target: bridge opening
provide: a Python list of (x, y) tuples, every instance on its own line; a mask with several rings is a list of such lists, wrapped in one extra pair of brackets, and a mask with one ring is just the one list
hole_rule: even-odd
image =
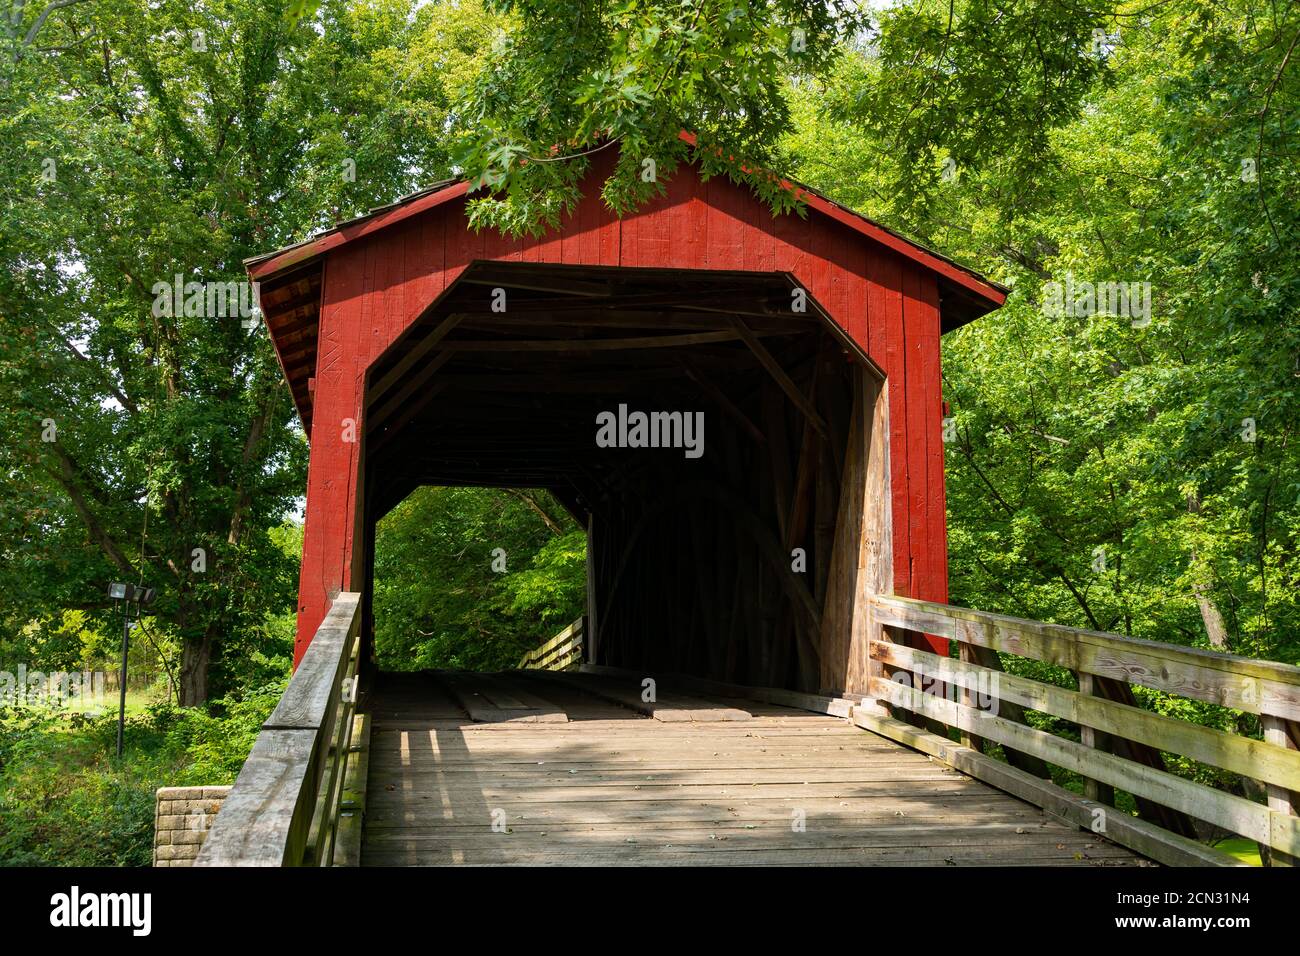
[(890, 559), (886, 405), (882, 373), (808, 292), (788, 274), (480, 261), (472, 263), (370, 366), (365, 383), (358, 519), (364, 550), (363, 661), (375, 662), (376, 619), (375, 539), (377, 523), (416, 489), (497, 488), (519, 495), (546, 493), (587, 536), (584, 662), (761, 686), (844, 692), (866, 684), (866, 650), (853, 640), (858, 593), (887, 589)]
[(586, 613), (586, 532), (545, 489), (425, 486), (418, 488), (376, 524), (374, 581), (375, 663), (381, 672), (448, 670), (492, 672), (518, 668), (522, 658)]

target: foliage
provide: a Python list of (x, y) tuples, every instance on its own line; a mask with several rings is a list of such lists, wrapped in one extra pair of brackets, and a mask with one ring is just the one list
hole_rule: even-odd
[(97, 715), (0, 707), (0, 865), (141, 866), (151, 862), (156, 789), (161, 786), (232, 784), (262, 724), (278, 700), (287, 679), (283, 676), (275, 683), (198, 708), (178, 708), (165, 703), (128, 716), (123, 759), (116, 759), (116, 709)]
[[(57, 609), (84, 609), (108, 630), (117, 610), (104, 596), (109, 580), (144, 581), (158, 588), (157, 631), (182, 645), (181, 696), (188, 705), (207, 698), (209, 658), (216, 659), (214, 695), (230, 689), (234, 673), (221, 665), (222, 643), (259, 625), (266, 611), (293, 607), (296, 565), (269, 533), (291, 509), (305, 482), (306, 447), (267, 336), (227, 309), (173, 310), (158, 284), (242, 281), (242, 260), (451, 172), (446, 132), (454, 90), (472, 74), (487, 16), (475, 3), (413, 7), (403, 0), (324, 4), (310, 17), (287, 17), (284, 3), (97, 0), (70, 6), (45, 23), (35, 47), (9, 37), (0, 69), (0, 404), (0, 641)], [(15, 9), (33, 28), (38, 11)]]
[[(502, 14), (492, 51), (493, 69), (482, 71), (463, 100), (459, 162), (473, 182), (489, 191), (471, 202), (471, 221), (520, 234), (555, 226), (578, 198), (579, 184), (597, 153), (617, 146), (614, 168), (601, 187), (606, 202), (622, 215), (665, 189), (663, 185), (680, 162), (697, 159), (705, 176), (724, 174), (753, 187), (774, 209), (790, 209), (795, 199), (763, 166), (789, 121), (787, 78), (814, 76), (825, 71), (865, 21), (855, 4), (845, 1), (768, 0), (759, 4), (721, 0), (606, 0), (578, 5), (541, 0), (495, 0), (492, 8)], [(684, 129), (699, 137), (694, 147), (679, 138)]]
[[(381, 670), (457, 669), (498, 670), (516, 666), (521, 656), (580, 615), (585, 602), (585, 534), (546, 492), (510, 492), (494, 489), (425, 487), (416, 491), (381, 521), (376, 535), (375, 582), (376, 651)], [(547, 514), (544, 522), (525, 497)]]
[[(784, 144), (802, 177), (984, 270), (1014, 289), (1004, 309), (944, 338), (944, 389), (955, 419), (955, 437), (946, 454), (953, 600), (992, 610), (1290, 661), (1300, 658), (1295, 636), (1300, 618), (1300, 325), (1297, 321), (1297, 168), (1288, 144), (1295, 129), (1296, 83), (1285, 73), (1300, 14), (1237, 1), (1212, 7), (1179, 2), (1106, 15), (1056, 4), (956, 4), (953, 29), (945, 29), (948, 5), (920, 3), (901, 6), (882, 18), (880, 44), (841, 63), (832, 82), (800, 90), (796, 130)], [(1044, 305), (1053, 281), (1150, 283), (1150, 323), (1135, 315), (1056, 313)], [(1086, 42), (1098, 28), (1110, 39), (1093, 51)], [(1242, 174), (1247, 158), (1260, 170), (1257, 182)], [(1218, 616), (1224, 633), (1208, 632)]]

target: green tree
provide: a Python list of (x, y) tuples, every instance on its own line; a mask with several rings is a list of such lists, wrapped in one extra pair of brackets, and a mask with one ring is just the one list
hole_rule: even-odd
[(265, 331), (203, 298), (177, 312), (165, 292), (173, 284), (241, 282), (242, 260), (450, 173), (447, 131), (457, 87), (472, 74), (490, 18), (473, 3), (419, 6), (404, 0), (325, 4), (309, 19), (287, 17), (285, 3), (96, 0), (56, 9), (27, 42), (43, 11), (18, 5), (7, 25), (0, 88), (0, 362), (0, 588), (6, 632), (67, 607), (107, 613), (105, 586), (112, 577), (158, 586), (158, 623), (175, 631), (183, 647), (181, 700), (192, 705), (209, 697), (208, 671), (224, 637), (260, 626), (266, 611), (292, 602), (295, 565), (269, 536), (304, 487), (306, 448)]
[[(493, 69), (482, 71), (464, 101), (460, 163), (473, 179), (490, 190), (470, 203), (471, 220), (515, 233), (543, 231), (577, 200), (580, 184), (595, 155), (606, 149), (617, 151), (615, 167), (602, 186), (602, 197), (621, 215), (658, 193), (677, 165), (688, 158), (699, 161), (705, 176), (722, 174), (749, 184), (776, 209), (790, 209), (795, 199), (766, 168), (776, 142), (789, 127), (788, 78), (814, 76), (826, 70), (866, 20), (855, 4), (844, 0), (767, 0), (761, 3), (732, 0), (604, 0), (576, 5), (550, 0), (492, 0), (503, 17), (492, 48)], [(678, 136), (685, 128), (699, 137), (693, 148)]]
[[(1297, 90), (1291, 74), (1300, 12), (1250, 3), (1179, 3), (1091, 12), (1062, 5), (907, 4), (882, 18), (880, 43), (840, 64), (831, 82), (801, 89), (787, 149), (804, 178), (986, 271), (1015, 289), (1005, 308), (945, 338), (945, 395), (954, 408), (954, 441), (947, 446), (952, 590), (955, 601), (1030, 616), (1288, 660), (1297, 658), (1300, 503), (1300, 324), (1297, 320), (1297, 168), (1292, 147)], [(1093, 305), (1052, 310), (1049, 296), (1067, 283), (1149, 283), (1152, 306), (1117, 315)]]
[(376, 651), (381, 670), (415, 670), (433, 668), (499, 670), (516, 666), (522, 654), (579, 616), (585, 603), (585, 533), (545, 491), (426, 487), (417, 490), (382, 520), (377, 530), (375, 568)]

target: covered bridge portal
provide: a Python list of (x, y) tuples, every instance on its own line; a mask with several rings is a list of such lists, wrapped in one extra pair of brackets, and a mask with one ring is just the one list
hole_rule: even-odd
[[(596, 198), (596, 168), (586, 196), (559, 230), (533, 241), (468, 229), (465, 185), (445, 184), (250, 264), (270, 331), (312, 445), (294, 675), (205, 838), (197, 865), (513, 863), (1080, 864), (1239, 865), (1209, 843), (1231, 833), (1255, 841), (1273, 866), (1300, 859), (1300, 667), (947, 606), (939, 335), (1000, 305), (1005, 291), (813, 194), (805, 215), (773, 216), (739, 187), (682, 168), (659, 201), (619, 221)], [(548, 488), (589, 531), (587, 615), (503, 674), (374, 674), (371, 572), (376, 521), (421, 483)], [(1262, 740), (1178, 720), (1141, 707), (1132, 686), (1259, 715)], [(1166, 751), (1259, 783), (1262, 799), (1250, 799), (1170, 772)], [(1075, 674), (1076, 688), (1001, 671), (999, 653), (1052, 665)], [(658, 443), (634, 435), (636, 413), (655, 418)], [(1054, 768), (1079, 778), (1083, 796), (1050, 782)], [(1029, 723), (1027, 709), (1057, 717), (1060, 733)], [(1129, 793), (1139, 816), (1117, 809)]]
[[(1005, 290), (810, 192), (805, 215), (774, 216), (744, 188), (683, 166), (666, 186), (666, 195), (621, 221), (604, 207), (596, 187), (606, 171), (597, 163), (584, 198), (559, 229), (539, 239), (512, 239), (466, 223), (467, 185), (443, 184), (250, 264), (267, 324), (311, 444), (295, 663), (299, 661), (337, 593), (361, 592), (363, 678), (368, 660), (375, 523), (416, 487), (427, 484), (547, 488), (589, 532), (587, 658), (590, 663), (690, 674), (744, 684), (850, 694), (866, 691), (868, 594), (891, 593), (943, 602), (947, 596), (939, 335), (1002, 304)], [(619, 448), (598, 437), (598, 415), (632, 419), (636, 413), (680, 413), (652, 420), (692, 447), (639, 447), (634, 433)], [(703, 428), (676, 434), (677, 423)]]

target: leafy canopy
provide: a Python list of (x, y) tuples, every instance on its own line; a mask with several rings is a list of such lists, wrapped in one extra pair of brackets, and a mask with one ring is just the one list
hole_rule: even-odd
[[(617, 162), (601, 188), (605, 201), (621, 215), (659, 193), (674, 169), (686, 159), (699, 160), (704, 176), (722, 174), (749, 184), (776, 209), (789, 209), (796, 200), (764, 167), (790, 122), (789, 79), (822, 74), (867, 19), (847, 0), (616, 0), (575, 5), (537, 0), (494, 0), (490, 7), (502, 16), (490, 54), (490, 68), (480, 73), (461, 103), (461, 148), (456, 160), (474, 182), (489, 191), (470, 202), (471, 222), (519, 234), (554, 227), (579, 196), (579, 184), (598, 152), (617, 150)], [(698, 136), (693, 148), (678, 136), (685, 129)]]

